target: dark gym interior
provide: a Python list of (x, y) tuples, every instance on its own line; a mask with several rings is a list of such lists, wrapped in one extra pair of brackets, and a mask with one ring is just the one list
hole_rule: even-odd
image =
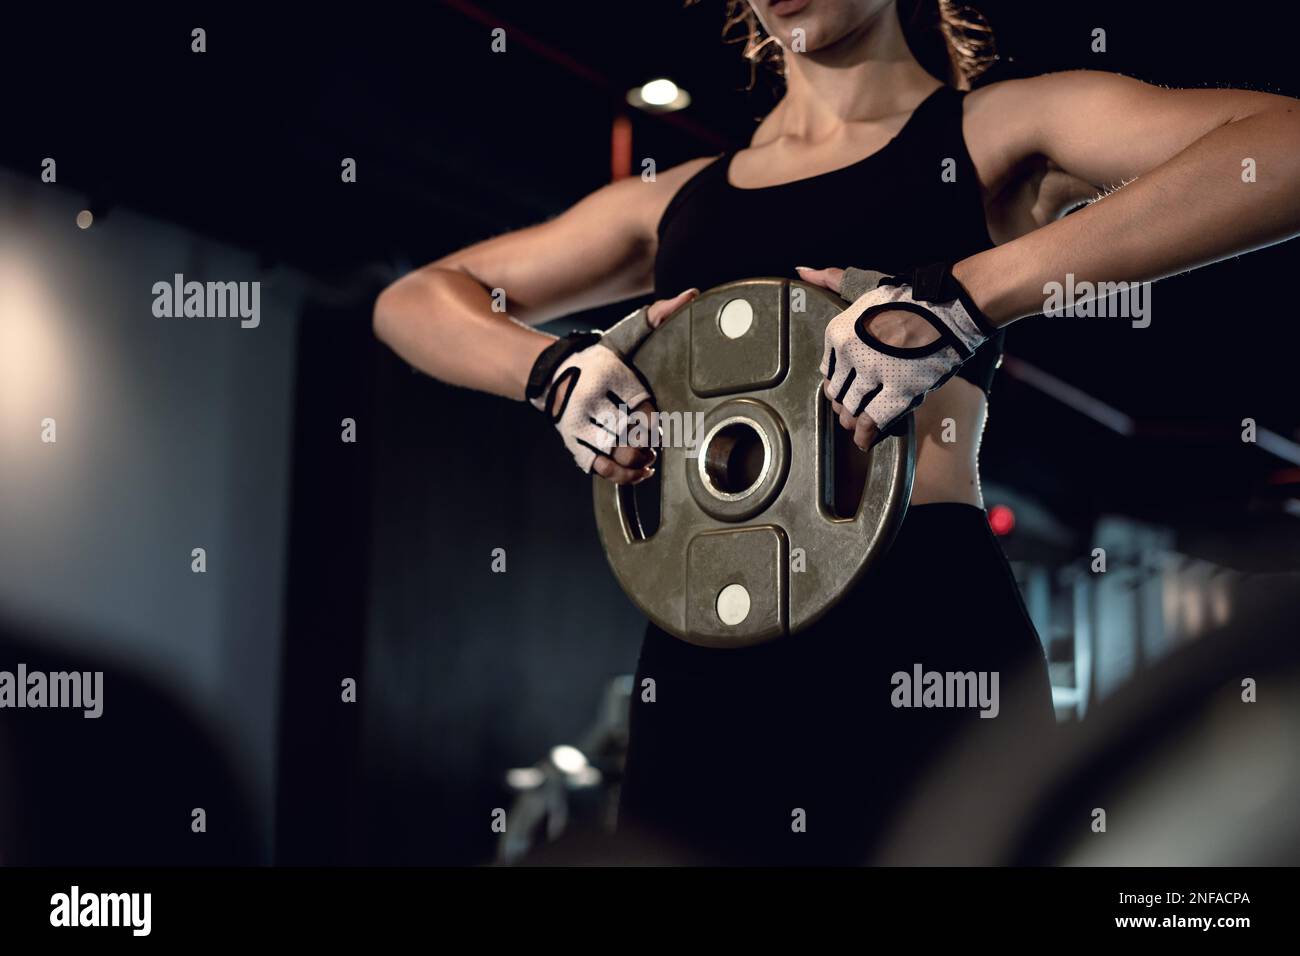
[[(606, 4), (449, 0), (328, 15), (275, 8), (170, 10), (143, 18), (113, 7), (78, 16), (10, 10), (0, 49), (9, 90), (0, 145), (0, 667), (102, 670), (113, 693), (103, 718), (17, 711), (0, 721), (0, 862), (8, 864), (478, 864), (541, 860), (609, 824), (624, 706), (644, 620), (611, 576), (593, 526), (590, 485), (529, 407), (444, 385), (412, 369), (374, 338), (370, 314), (378, 291), (402, 273), (474, 241), (553, 216), (615, 175), (614, 127), (629, 123), (633, 157), (667, 167), (744, 143), (774, 94), (721, 37), (722, 3), (637, 0)], [(1010, 330), (981, 455), (984, 495), (1048, 655), (1057, 714), (1070, 743), (1043, 760), (1041, 786), (1030, 793), (971, 787), (958, 760), (911, 807), (884, 862), (932, 862), (952, 800), (981, 798), (1010, 819), (963, 863), (1294, 863), (1300, 839), (1294, 733), (1300, 674), (1294, 636), (1300, 544), (1300, 413), (1294, 373), (1300, 330), (1273, 290), (1298, 264), (1293, 242), (1155, 284), (1150, 328), (1083, 318), (1036, 318)], [(985, 80), (1091, 66), (1174, 86), (1228, 85), (1300, 95), (1290, 32), (1166, 3), (1021, 4), (987, 0), (1004, 59)], [(261, 281), (261, 324), (158, 319), (151, 286), (178, 273)], [(1159, 823), (1104, 850), (1072, 844), (1058, 824), (1084, 777)], [(662, 75), (691, 93), (689, 109), (657, 116), (628, 106), (626, 91)], [(1247, 780), (1262, 826), (1237, 839), (1214, 782)], [(1227, 708), (1246, 676), (1272, 691), (1247, 718)], [(607, 327), (639, 301), (576, 316), (552, 328)], [(500, 806), (531, 821), (508, 841), (488, 825)], [(1112, 45), (1100, 65), (1087, 40), (1094, 24), (1111, 24)], [(207, 808), (211, 840), (188, 840), (194, 806)], [(502, 24), (512, 39), (507, 56), (491, 52), (489, 31)], [(206, 28), (210, 53), (190, 55), (193, 26)], [(1094, 547), (1107, 549), (1107, 574), (1088, 573)], [(343, 159), (356, 159), (356, 183), (339, 181)], [(39, 441), (45, 418), (57, 421), (57, 443)], [(41, 181), (45, 158), (57, 159), (57, 182)], [(356, 681), (356, 703), (339, 702), (347, 679)]]

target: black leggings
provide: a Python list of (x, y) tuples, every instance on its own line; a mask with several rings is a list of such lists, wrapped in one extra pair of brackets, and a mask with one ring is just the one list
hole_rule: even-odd
[[(722, 650), (689, 646), (650, 624), (644, 639), (632, 698), (629, 749), (620, 804), (620, 826), (662, 838), (708, 860), (747, 864), (862, 863), (888, 832), (890, 819), (917, 780), (958, 731), (1009, 720), (1035, 724), (1024, 730), (1043, 731), (1055, 724), (1045, 658), (1012, 573), (981, 508), (947, 503), (912, 506), (887, 557), (819, 623), (799, 635), (754, 648)], [(991, 720), (978, 718), (978, 708), (895, 708), (892, 675), (920, 664), (924, 671), (998, 672), (1001, 700), (1017, 695), (1018, 704)], [(653, 702), (646, 701), (645, 678), (653, 679)]]

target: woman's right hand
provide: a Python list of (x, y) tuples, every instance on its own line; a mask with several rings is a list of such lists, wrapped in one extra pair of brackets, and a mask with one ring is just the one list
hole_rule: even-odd
[[(550, 417), (580, 468), (618, 484), (635, 484), (653, 475), (657, 455), (652, 447), (637, 445), (618, 445), (620, 416), (630, 411), (647, 415), (655, 410), (649, 390), (639, 373), (612, 350), (597, 342), (570, 355), (556, 368), (547, 393), (533, 400), (533, 404)], [(655, 329), (700, 293), (690, 288), (672, 299), (658, 300), (644, 310), (647, 323)]]

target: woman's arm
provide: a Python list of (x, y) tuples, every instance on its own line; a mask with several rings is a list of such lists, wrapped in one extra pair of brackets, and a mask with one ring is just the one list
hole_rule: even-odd
[[(1285, 239), (1300, 232), (1300, 102), (1286, 97), (1238, 90), (1167, 90), (1111, 74), (1080, 71), (1008, 82), (971, 94), (966, 121), (974, 139), (996, 136), (997, 146), (982, 151), (997, 157), (993, 164), (1010, 169), (1018, 158), (1042, 156), (1084, 181), (1120, 188), (1073, 215), (956, 264), (952, 272), (996, 326), (1042, 311), (1046, 285), (1073, 273), (1077, 282), (1150, 281)], [(1245, 160), (1253, 160), (1255, 181), (1243, 179)]]
[[(707, 160), (696, 160), (660, 173), (652, 183), (634, 176), (603, 187), (551, 221), (483, 241), (412, 272), (384, 290), (375, 303), (373, 323), (377, 336), (412, 365), (442, 381), (522, 400), (528, 375), (536, 358), (554, 338), (527, 327), (569, 313), (625, 299), (651, 290), (657, 220), (676, 189)], [(493, 311), (493, 289), (505, 291), (505, 311)]]

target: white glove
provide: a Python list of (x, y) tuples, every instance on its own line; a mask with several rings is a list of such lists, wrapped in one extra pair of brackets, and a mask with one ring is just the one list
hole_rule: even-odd
[[(876, 425), (882, 438), (906, 413), (919, 406), (927, 393), (945, 383), (995, 330), (953, 276), (949, 264), (935, 264), (898, 277), (856, 269), (845, 269), (840, 295), (853, 304), (829, 322), (825, 334), (825, 350), (820, 369), (837, 401), (856, 417), (865, 413)], [(906, 348), (891, 346), (874, 337), (866, 326), (875, 315), (890, 310), (910, 311), (923, 317), (940, 335), (928, 345)]]
[[(597, 455), (609, 456), (618, 443), (622, 424), (637, 406), (651, 398), (650, 390), (637, 371), (612, 349), (600, 343), (600, 332), (572, 333), (549, 347), (537, 358), (525, 395), (532, 405), (550, 417), (578, 466), (585, 473), (590, 473)], [(557, 407), (552, 407), (552, 401), (568, 381), (569, 387)]]

